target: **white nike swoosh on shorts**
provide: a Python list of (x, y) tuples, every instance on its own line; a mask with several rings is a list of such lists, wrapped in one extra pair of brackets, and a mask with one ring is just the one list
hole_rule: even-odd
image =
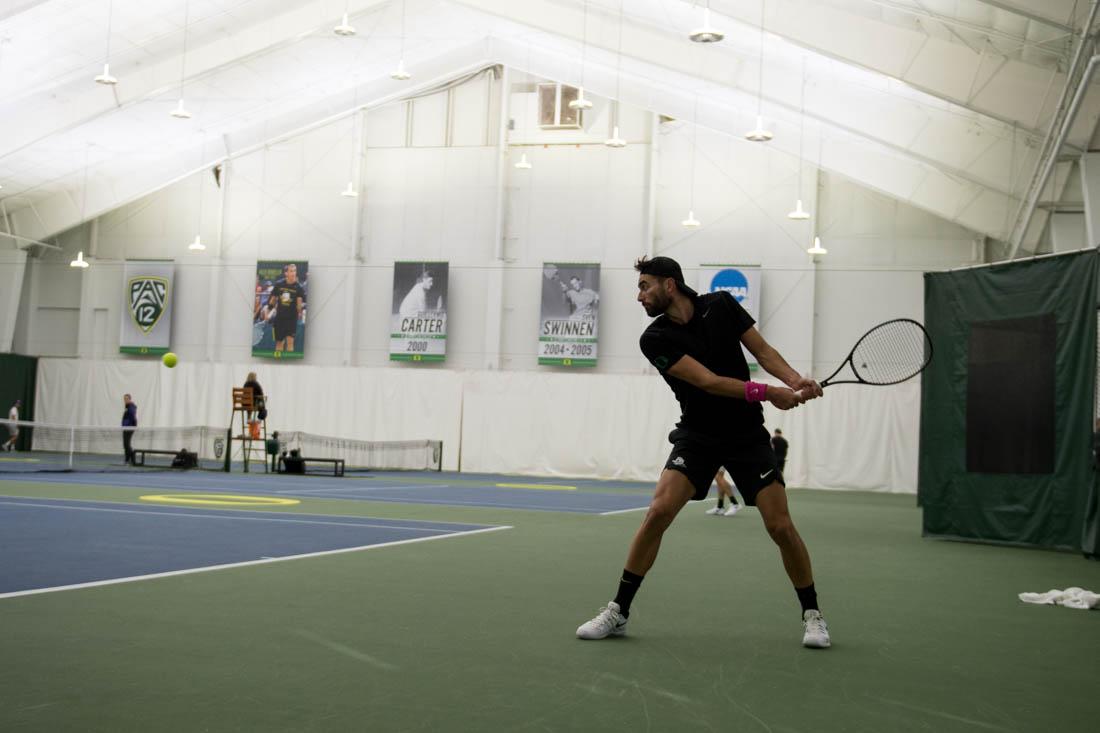
[(773, 472), (773, 470), (768, 470), (770, 471), (765, 472), (760, 475), (761, 480), (762, 479), (769, 475), (769, 474)]

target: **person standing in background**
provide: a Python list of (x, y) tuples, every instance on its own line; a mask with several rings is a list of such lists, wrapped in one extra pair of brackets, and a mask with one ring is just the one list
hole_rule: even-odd
[(131, 395), (127, 393), (123, 396), (124, 404), (124, 411), (121, 423), (123, 427), (123, 444), (125, 456), (125, 462), (131, 465), (135, 465), (135, 455), (132, 445), (132, 441), (133, 433), (137, 426), (137, 406), (132, 400)]
[(776, 428), (771, 441), (772, 448), (777, 460), (779, 473), (782, 475), (784, 471), (789, 445), (787, 441), (782, 435), (781, 429)]
[(2, 450), (9, 451), (14, 451), (16, 442), (19, 434), (18, 425), (13, 424), (19, 420), (19, 410), (22, 401), (17, 399), (9, 410), (8, 419), (13, 422), (7, 426), (9, 434), (9, 438), (7, 442), (2, 445)]

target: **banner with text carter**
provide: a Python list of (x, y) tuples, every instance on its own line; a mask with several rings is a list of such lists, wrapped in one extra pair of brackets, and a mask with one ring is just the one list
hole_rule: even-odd
[(596, 366), (597, 359), (600, 265), (579, 263), (544, 263), (543, 269), (538, 361), (539, 365), (580, 366)]
[[(757, 330), (759, 330), (759, 313), (761, 298), (761, 272), (759, 266), (725, 265), (705, 265), (700, 266), (698, 292), (702, 293), (722, 291), (728, 291), (752, 317), (757, 323)], [(750, 369), (754, 370), (758, 368), (758, 364), (754, 356), (746, 349), (742, 348)]]
[(395, 262), (391, 323), (390, 359), (398, 361), (444, 361), (446, 353), (448, 262)]

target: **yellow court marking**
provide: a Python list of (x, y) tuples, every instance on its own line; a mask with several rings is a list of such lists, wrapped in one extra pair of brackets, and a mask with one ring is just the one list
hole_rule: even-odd
[(26, 458), (4, 457), (0, 457), (0, 462), (27, 463), (37, 463), (41, 462), (40, 459), (34, 458)]
[(249, 496), (214, 494), (164, 494), (160, 495), (145, 495), (140, 497), (141, 500), (160, 503), (202, 505), (229, 506), (288, 506), (300, 504), (300, 500), (289, 498), (265, 496)]
[(532, 484), (510, 483), (496, 483), (494, 486), (504, 488), (529, 489), (541, 490), (576, 491), (578, 487), (572, 486), (545, 484)]

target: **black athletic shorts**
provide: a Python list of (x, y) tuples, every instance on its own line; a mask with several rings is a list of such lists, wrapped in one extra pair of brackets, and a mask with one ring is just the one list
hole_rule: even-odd
[(664, 468), (680, 471), (687, 476), (695, 489), (692, 499), (697, 501), (705, 499), (719, 467), (725, 467), (747, 504), (755, 505), (758, 492), (775, 481), (785, 486), (785, 482), (779, 470), (766, 428), (760, 425), (758, 433), (732, 438), (717, 439), (681, 428), (674, 429), (668, 437), (673, 447)]
[(272, 329), (273, 339), (277, 342), (296, 335), (297, 325), (297, 318), (285, 320), (275, 320), (272, 324)]

